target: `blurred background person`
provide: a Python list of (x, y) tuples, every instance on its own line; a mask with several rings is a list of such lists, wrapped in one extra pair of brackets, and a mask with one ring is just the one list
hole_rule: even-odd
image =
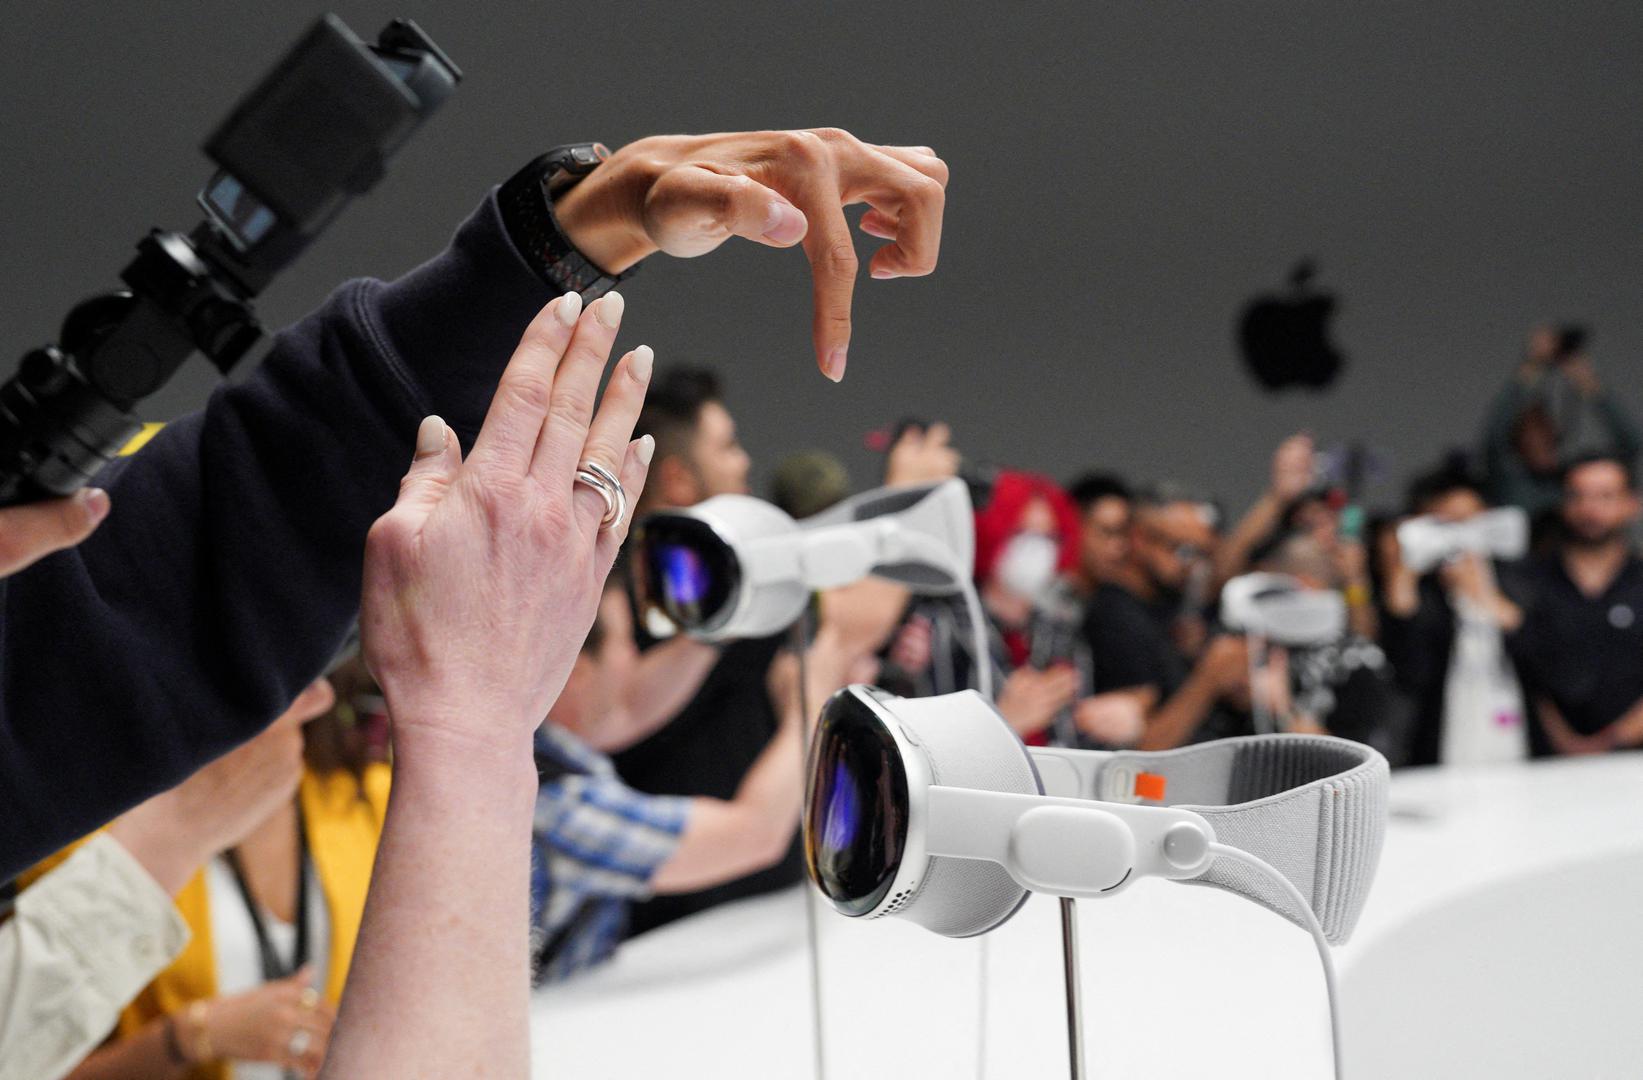
[(1219, 511), (1210, 500), (1175, 484), (1166, 483), (1139, 490), (1133, 499), (1132, 526), (1126, 559), (1118, 567), (1116, 582), (1133, 596), (1159, 625), (1183, 661), (1190, 662), (1198, 656), (1207, 639), (1206, 610), (1218, 591), (1213, 568), (1222, 542), (1218, 532)]
[(1240, 519), (1216, 551), (1213, 589), (1217, 594), (1227, 581), (1250, 570), (1262, 551), (1269, 552), (1292, 533), (1309, 533), (1333, 566), (1330, 576), (1347, 600), (1352, 631), (1372, 641), (1380, 636), (1368, 550), (1362, 536), (1362, 511), (1356, 507), (1347, 513), (1347, 493), (1326, 483), (1324, 462), (1311, 435), (1303, 432), (1284, 439), (1273, 452), (1266, 490)]
[(1302, 432), (1290, 436), (1279, 443), (1272, 456), (1266, 485), (1259, 497), (1238, 521), (1215, 552), (1214, 563), (1214, 582), (1217, 591), (1227, 581), (1249, 570), (1256, 552), (1280, 533), (1300, 500), (1315, 488), (1319, 473), (1315, 442), (1310, 434)]
[[(121, 1010), (186, 948), (192, 932), (172, 900), (207, 860), (238, 841), (276, 806), (289, 800), (300, 779), (302, 739), (293, 721), (276, 726), (200, 770), (177, 787), (148, 799), (84, 842), (53, 869), (31, 878), (8, 916), (0, 913), (0, 1077), (10, 1080), (54, 1080), (70, 1072), (115, 1026)], [(176, 1024), (145, 1037), (163, 1039), (173, 1057), (182, 1056)]]
[[(633, 621), (633, 640), (640, 653), (636, 676), (620, 707), (628, 714), (625, 733), (605, 743), (621, 781), (640, 793), (733, 800), (749, 770), (779, 729), (780, 713), (769, 695), (769, 672), (786, 634), (711, 646), (674, 632), (674, 627)], [(656, 449), (643, 498), (635, 513), (636, 523), (649, 513), (690, 506), (720, 494), (748, 494), (751, 457), (741, 444), (718, 375), (708, 367), (683, 365), (656, 372), (634, 433), (654, 437)], [(802, 855), (791, 827), (784, 852), (773, 864), (709, 888), (680, 890), (631, 905), (628, 931), (636, 934), (722, 902), (797, 884), (803, 877)], [(641, 677), (646, 664), (667, 672), (666, 677)]]
[(1104, 587), (1114, 587), (1128, 557), (1133, 510), (1133, 495), (1129, 486), (1122, 478), (1112, 474), (1085, 473), (1068, 487), (1068, 493), (1077, 507), (1079, 516), (1079, 562), (1072, 579), (1081, 595), (1088, 598)]
[[(343, 988), (363, 908), (388, 797), (389, 767), (363, 760), (367, 744), (341, 723), (331, 682), (323, 678), (309, 685), (275, 724), (302, 728), (304, 767), (295, 798), (287, 798), (187, 881), (175, 901), (192, 934), (189, 945), (122, 1013), (115, 1036), (70, 1074), (74, 1079), (174, 1077), (279, 1080), (289, 1072), (313, 1077), (323, 1062), (334, 1010)], [(347, 661), (350, 682), (362, 668), (358, 658)]]
[(1634, 464), (1643, 441), (1636, 421), (1601, 383), (1588, 351), (1588, 333), (1584, 327), (1539, 325), (1530, 330), (1523, 359), (1491, 403), (1484, 424), (1483, 446), (1489, 496), (1495, 504), (1521, 507), (1533, 517), (1548, 523), (1563, 502), (1562, 468), (1580, 454), (1603, 453)]
[[(1077, 741), (1072, 712), (1085, 680), (1086, 661), (1073, 652), (1066, 613), (1053, 595), (1058, 576), (1077, 569), (1077, 512), (1064, 492), (1044, 476), (1007, 471), (997, 477), (989, 503), (976, 512), (975, 576), (978, 592), (989, 624), (993, 655), (981, 659), (966, 656), (970, 663), (992, 664), (999, 710), (1021, 737), (1039, 745), (1049, 740), (1048, 728), (1055, 723), (1057, 742)], [(958, 676), (957, 686), (974, 684), (972, 674)]]
[[(1373, 745), (1392, 761), (1405, 763), (1414, 707), (1397, 684), (1391, 664), (1380, 645), (1361, 631), (1356, 608), (1347, 595), (1353, 588), (1366, 589), (1359, 578), (1349, 577), (1339, 557), (1339, 548), (1316, 529), (1294, 529), (1258, 556), (1255, 569), (1292, 578), (1303, 590), (1336, 593), (1346, 605), (1347, 619), (1340, 633), (1333, 638), (1280, 650), (1287, 680), (1276, 670), (1268, 677), (1285, 685), (1266, 688), (1269, 695), (1286, 695), (1292, 704), (1289, 730), (1315, 730)], [(1223, 733), (1244, 734), (1245, 717), (1236, 715), (1233, 729), (1220, 728)], [(1199, 733), (1201, 738), (1216, 737), (1213, 726)]]
[(1610, 455), (1596, 455), (1573, 462), (1565, 472), (1560, 538), (1552, 552), (1533, 560), (1526, 571), (1522, 625), (1510, 643), (1535, 707), (1534, 748), (1538, 753), (1585, 754), (1643, 746), (1643, 566), (1632, 546), (1629, 533), (1640, 513), (1635, 473), (1629, 461)]
[(1224, 702), (1242, 699), (1249, 691), (1248, 652), (1239, 636), (1213, 637), (1209, 618), (1219, 595), (1213, 572), (1220, 546), (1214, 504), (1175, 485), (1160, 485), (1137, 493), (1115, 477), (1092, 473), (1074, 485), (1081, 507), (1078, 582), (1084, 597), (1079, 637), (1090, 662), (1090, 691), (1104, 698), (1121, 694), (1140, 705), (1143, 731), (1132, 741), (1141, 749), (1168, 749), (1186, 743)]
[(987, 624), (989, 656), (976, 658), (966, 608), (950, 600), (928, 598), (915, 602), (889, 653), (892, 663), (915, 676), (917, 694), (940, 694), (975, 686), (978, 662), (992, 666), (997, 708), (1021, 737), (1033, 744), (1126, 746), (1138, 739), (1146, 703), (1141, 693), (1097, 694), (1092, 691), (1092, 660), (1080, 635), (1081, 608), (1070, 579), (1079, 566), (1079, 514), (1069, 497), (1047, 477), (1003, 470), (995, 477), (989, 502), (976, 512), (975, 582)]
[(770, 487), (770, 502), (796, 520), (802, 520), (825, 510), (851, 495), (851, 485), (848, 470), (836, 456), (824, 451), (815, 450), (789, 455), (776, 465)]
[[(1393, 528), (1380, 548), (1382, 592), (1382, 642), (1414, 710), (1404, 764), (1482, 764), (1523, 759), (1528, 754), (1528, 731), (1521, 682), (1504, 642), (1522, 623), (1522, 611), (1508, 594), (1517, 581), (1515, 569), (1486, 554), (1463, 551), (1422, 575), (1409, 568)], [(1489, 509), (1480, 482), (1472, 475), (1463, 456), (1456, 456), (1410, 483), (1405, 517), (1427, 517), (1446, 526), (1471, 521)]]

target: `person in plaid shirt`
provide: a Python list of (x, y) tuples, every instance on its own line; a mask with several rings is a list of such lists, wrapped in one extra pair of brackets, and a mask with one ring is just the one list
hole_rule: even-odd
[[(772, 669), (772, 701), (785, 702), (780, 727), (750, 768), (732, 799), (646, 794), (625, 785), (609, 760), (629, 726), (619, 714), (621, 693), (639, 659), (627, 599), (620, 587), (607, 585), (594, 626), (560, 696), (535, 738), (540, 782), (533, 829), (532, 946), (536, 982), (556, 981), (609, 959), (624, 936), (631, 903), (657, 893), (696, 891), (774, 865), (786, 852), (799, 817), (802, 789), (802, 724), (797, 702), (797, 664), (792, 656), (782, 656)], [(846, 681), (844, 674), (860, 664), (825, 627), (808, 653), (812, 701), (818, 704)]]

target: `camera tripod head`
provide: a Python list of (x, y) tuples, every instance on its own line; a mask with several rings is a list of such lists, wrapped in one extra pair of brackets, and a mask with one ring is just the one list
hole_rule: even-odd
[(141, 430), (134, 406), (159, 389), (192, 354), (201, 353), (224, 375), (263, 335), (250, 301), (310, 244), (351, 198), (367, 191), (384, 175), (386, 159), (453, 92), (462, 72), (412, 21), (395, 19), (369, 46), (332, 14), (322, 17), (236, 106), (203, 146), (218, 169), (197, 197), (207, 218), (188, 235), (156, 229), (138, 243), (136, 258), (120, 273), (125, 289), (91, 298), (71, 310), (56, 342), (31, 350), (0, 389), (0, 506), (69, 494), (87, 482)]

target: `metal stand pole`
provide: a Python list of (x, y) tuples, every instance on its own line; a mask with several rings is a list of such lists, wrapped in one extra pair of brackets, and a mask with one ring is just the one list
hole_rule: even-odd
[(1070, 1075), (1071, 1080), (1085, 1080), (1079, 960), (1075, 900), (1062, 896), (1060, 903)]
[[(810, 963), (810, 990), (813, 1032), (813, 1048), (815, 1080), (826, 1080), (825, 1050), (820, 965), (818, 900), (812, 889), (804, 886), (807, 941)], [(801, 786), (805, 782), (811, 732), (814, 720), (808, 695), (806, 654), (809, 636), (807, 631), (810, 615), (808, 610), (791, 630), (791, 644), (797, 653), (798, 673), (798, 695), (803, 734), (799, 741)]]

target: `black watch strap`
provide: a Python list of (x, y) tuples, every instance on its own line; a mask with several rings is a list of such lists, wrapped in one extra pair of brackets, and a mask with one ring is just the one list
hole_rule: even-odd
[(560, 293), (576, 291), (588, 302), (598, 298), (637, 272), (637, 265), (617, 275), (608, 274), (579, 251), (561, 229), (553, 212), (553, 198), (572, 186), (599, 165), (610, 154), (607, 148), (598, 142), (557, 146), (529, 163), (499, 188), (498, 204), (511, 241), (533, 269), (550, 287)]

